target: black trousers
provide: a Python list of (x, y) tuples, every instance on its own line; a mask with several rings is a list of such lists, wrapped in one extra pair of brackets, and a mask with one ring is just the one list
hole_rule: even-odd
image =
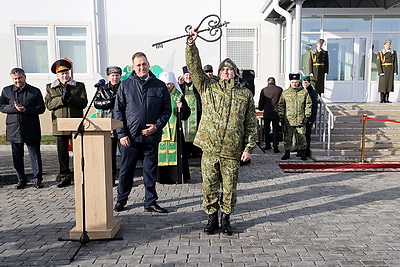
[(157, 203), (158, 196), (156, 190), (157, 171), (158, 159), (158, 142), (150, 143), (137, 143), (133, 142), (130, 147), (127, 147), (120, 145), (121, 157), (121, 163), (119, 175), (119, 179), (117, 201), (126, 203), (127, 201), (133, 185), (133, 180), (137, 162), (139, 159), (143, 159), (143, 181), (145, 192), (144, 208), (147, 208), (152, 205)]
[[(42, 181), (42, 161), (40, 149), (40, 142), (35, 143), (26, 143), (30, 157), (31, 165), (33, 173), (33, 181), (36, 182)], [(15, 143), (11, 143), (12, 152), (13, 164), (16, 171), (17, 177), (19, 181), (27, 181), (24, 166), (24, 143)]]
[[(279, 119), (272, 119), (264, 118), (264, 131), (265, 143), (266, 147), (270, 145), (271, 141), (272, 141), (273, 145), (274, 148), (278, 148), (279, 142), (279, 129), (280, 131)], [(271, 122), (272, 124), (272, 140), (271, 140), (270, 136), (271, 128)]]
[(60, 136), (56, 136), (57, 142), (57, 149), (59, 165), (59, 174), (63, 176), (65, 176), (70, 175), (71, 171), (69, 167), (69, 158), (68, 145), (68, 141), (72, 139), (70, 135), (58, 135)]

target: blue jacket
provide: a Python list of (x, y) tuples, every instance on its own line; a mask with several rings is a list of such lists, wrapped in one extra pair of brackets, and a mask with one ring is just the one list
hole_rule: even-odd
[[(130, 137), (131, 142), (161, 142), (162, 130), (168, 121), (171, 114), (171, 104), (170, 95), (164, 82), (156, 78), (154, 74), (150, 72), (150, 77), (146, 82), (142, 84), (140, 79), (133, 71), (132, 74), (125, 80), (121, 82), (116, 98), (114, 109), (114, 118), (123, 122), (123, 128), (117, 129), (118, 139), (126, 136)], [(145, 136), (140, 133), (143, 129), (148, 128), (145, 124), (153, 124), (157, 127), (157, 131), (153, 134), (149, 136)]]

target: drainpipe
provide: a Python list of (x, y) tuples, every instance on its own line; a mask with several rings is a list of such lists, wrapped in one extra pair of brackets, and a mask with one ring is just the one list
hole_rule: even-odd
[(92, 24), (92, 40), (93, 44), (92, 48), (93, 66), (93, 72), (95, 73), (99, 73), (99, 68), (100, 70), (99, 63), (99, 43), (98, 22), (98, 18), (99, 20), (98, 13), (98, 2), (97, 0), (93, 0), (92, 2), (93, 12), (91, 24)]
[(286, 30), (287, 28), (286, 35), (286, 51), (285, 70), (285, 74), (289, 74), (291, 72), (292, 68), (291, 62), (292, 58), (292, 17), (289, 12), (285, 10), (281, 7), (279, 5), (279, 0), (272, 0), (272, 7), (276, 12), (286, 18)]
[(301, 70), (301, 64), (300, 60), (301, 50), (301, 27), (302, 9), (302, 5), (304, 2), (304, 0), (296, 0), (295, 14), (296, 18), (295, 23), (295, 27), (293, 39), (294, 39), (293, 44), (294, 50), (293, 48), (294, 53), (293, 58), (293, 70), (297, 72), (297, 71)]

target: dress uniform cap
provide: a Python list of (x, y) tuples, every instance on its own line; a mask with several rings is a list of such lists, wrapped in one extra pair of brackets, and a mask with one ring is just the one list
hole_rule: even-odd
[(388, 39), (386, 40), (385, 40), (384, 44), (389, 43), (391, 44), (392, 42), (392, 40)]
[(213, 69), (211, 65), (205, 65), (203, 69), (205, 73), (206, 72), (213, 72)]
[(54, 62), (51, 68), (52, 73), (56, 74), (57, 73), (63, 71), (70, 70), (72, 67), (71, 63), (68, 61), (64, 59), (61, 59)]
[(218, 74), (223, 67), (227, 67), (233, 69), (236, 75), (238, 76), (238, 69), (236, 65), (230, 58), (227, 58), (221, 62), (218, 69)]
[(300, 80), (300, 74), (298, 73), (290, 73), (289, 76), (289, 80)]
[(106, 73), (107, 71), (107, 76), (113, 73), (117, 73), (121, 75), (122, 75), (122, 69), (120, 67), (116, 66), (109, 66), (108, 68), (107, 66)]

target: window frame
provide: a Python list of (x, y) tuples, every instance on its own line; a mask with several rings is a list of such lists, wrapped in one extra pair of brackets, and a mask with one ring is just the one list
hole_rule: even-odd
[[(16, 58), (18, 66), (21, 67), (23, 62), (22, 56), (21, 45), (21, 41), (30, 40), (36, 41), (39, 40), (45, 40), (47, 44), (48, 68), (48, 72), (30, 72), (26, 71), (27, 74), (34, 75), (47, 75), (51, 72), (50, 68), (54, 61), (61, 58), (59, 41), (84, 41), (85, 45), (86, 59), (86, 68), (85, 72), (80, 72), (75, 74), (82, 75), (88, 75), (93, 68), (93, 64), (91, 61), (91, 30), (90, 25), (81, 25), (83, 24), (75, 25), (53, 24), (42, 25), (40, 24), (27, 25), (25, 24), (14, 24), (14, 35), (16, 46)], [(86, 36), (57, 36), (57, 28), (86, 28)], [(18, 27), (39, 28), (47, 28), (47, 36), (27, 35), (18, 35)]]

